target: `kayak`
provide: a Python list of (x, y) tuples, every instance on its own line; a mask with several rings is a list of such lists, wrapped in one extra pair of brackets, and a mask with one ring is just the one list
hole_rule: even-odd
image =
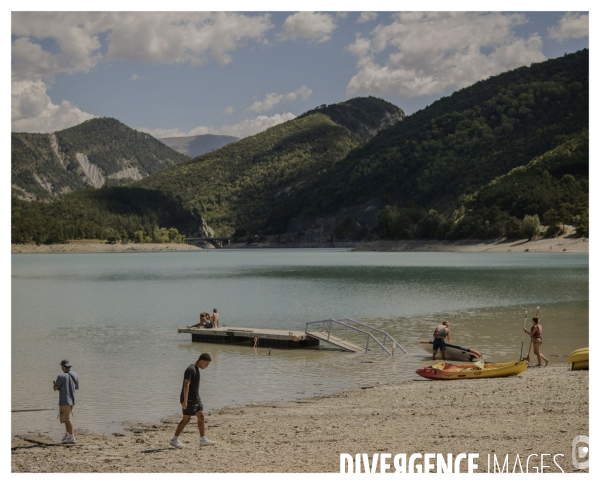
[(589, 347), (581, 348), (572, 352), (568, 357), (569, 369), (574, 370), (589, 369)]
[(425, 378), (441, 380), (452, 380), (478, 378), (487, 378), (513, 376), (521, 373), (528, 367), (528, 363), (524, 361), (504, 363), (485, 363), (481, 361), (474, 364), (454, 364), (443, 362), (416, 370), (417, 374)]
[[(446, 343), (445, 356), (446, 360), (469, 361), (477, 361), (482, 358), (482, 354), (476, 350)], [(421, 341), (419, 344), (423, 349), (433, 355), (433, 341)], [(439, 349), (437, 354), (441, 356)]]

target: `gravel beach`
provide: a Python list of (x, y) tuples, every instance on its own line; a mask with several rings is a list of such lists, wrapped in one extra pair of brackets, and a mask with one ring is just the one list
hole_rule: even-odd
[[(586, 472), (574, 468), (571, 456), (572, 440), (579, 435), (589, 435), (589, 398), (588, 371), (568, 371), (566, 363), (542, 368), (530, 368), (518, 376), (505, 378), (451, 381), (418, 380), (395, 385), (369, 387), (311, 399), (207, 410), (207, 437), (218, 443), (213, 447), (199, 448), (196, 421), (194, 417), (180, 438), (185, 449), (175, 449), (168, 444), (180, 417), (175, 415), (156, 423), (139, 422), (127, 427), (122, 435), (99, 435), (76, 432), (77, 444), (60, 445), (42, 436), (31, 434), (12, 437), (12, 472), (147, 472), (160, 473), (183, 472), (224, 473), (338, 473), (340, 469), (340, 454), (374, 453), (407, 454), (422, 453), (479, 453), (477, 472), (487, 472), (488, 455), (495, 455), (502, 464), (507, 456), (511, 472), (518, 453), (525, 473), (527, 457), (533, 454), (529, 462), (529, 473), (540, 468), (540, 454), (553, 454), (544, 458), (545, 472)], [(85, 427), (85, 422), (78, 422), (75, 414), (75, 427)], [(466, 459), (461, 464), (461, 471), (466, 473)]]

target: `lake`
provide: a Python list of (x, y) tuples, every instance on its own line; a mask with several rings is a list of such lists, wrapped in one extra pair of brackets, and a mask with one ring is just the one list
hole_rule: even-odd
[[(74, 416), (75, 428), (108, 434), (120, 431), (125, 421), (156, 421), (180, 411), (179, 396), (184, 371), (203, 351), (212, 354), (212, 364), (202, 372), (201, 396), (207, 411), (224, 406), (303, 398), (364, 386), (399, 382), (414, 378), (426, 355), (416, 343), (431, 338), (434, 327), (444, 319), (451, 320), (452, 342), (481, 351), (487, 361), (512, 361), (519, 358), (525, 309), (532, 316), (540, 305), (544, 336), (542, 351), (552, 363), (565, 362), (570, 351), (588, 345), (589, 301), (589, 258), (587, 254), (477, 253), (363, 253), (337, 249), (271, 249), (263, 250), (210, 250), (191, 252), (59, 254), (12, 254), (12, 285), (11, 358), (12, 410), (43, 410), (12, 413), (12, 433), (43, 432), (59, 441), (65, 430), (57, 421), (58, 394), (52, 391), (52, 382), (61, 371), (59, 361), (68, 357), (82, 380)], [(176, 330), (198, 322), (199, 311), (211, 311), (217, 307), (223, 326), (304, 330), (306, 321), (351, 318), (388, 332), (407, 350), (408, 356), (397, 350), (392, 358), (374, 350), (367, 355), (346, 353), (322, 347), (290, 350), (267, 349), (191, 342), (191, 337)]]

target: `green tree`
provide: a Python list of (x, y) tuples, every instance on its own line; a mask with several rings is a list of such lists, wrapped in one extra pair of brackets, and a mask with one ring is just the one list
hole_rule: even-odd
[(521, 227), (520, 228), (522, 236), (530, 240), (534, 237), (539, 233), (540, 223), (539, 218), (537, 214), (532, 216), (526, 215), (521, 223)]

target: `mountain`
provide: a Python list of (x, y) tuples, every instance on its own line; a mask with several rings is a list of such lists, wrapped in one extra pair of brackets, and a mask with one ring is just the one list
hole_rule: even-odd
[(321, 107), (297, 118), (189, 161), (184, 162), (126, 186), (89, 189), (69, 194), (51, 203), (27, 202), (13, 198), (12, 209), (12, 243), (53, 243), (71, 239), (94, 238), (117, 240), (163, 240), (174, 229), (188, 236), (213, 234), (211, 226), (215, 227), (220, 235), (230, 235), (235, 231), (245, 233), (253, 228), (258, 220), (265, 221), (267, 216), (296, 189), (309, 179), (327, 170), (378, 131), (404, 118), (403, 110), (383, 100), (370, 97), (353, 99), (334, 105)]
[(349, 216), (362, 225), (373, 227), (378, 225), (378, 212), (387, 205), (401, 208), (411, 206), (437, 210), (449, 218), (461, 205), (462, 200), (474, 195), (484, 185), (550, 151), (589, 127), (589, 53), (587, 49), (563, 57), (516, 69), (479, 82), (438, 101), (378, 134), (367, 143), (351, 152), (344, 160), (298, 189), (277, 210), (272, 212), (262, 229), (267, 233), (297, 232), (316, 225), (331, 231)]
[(175, 137), (159, 138), (157, 139), (177, 152), (193, 158), (218, 149), (230, 143), (237, 142), (240, 138), (232, 136), (207, 134), (205, 135), (183, 137)]
[(94, 118), (74, 127), (48, 134), (24, 133), (12, 133), (11, 154), (11, 179), (13, 196), (27, 200), (51, 200), (59, 198), (70, 192), (84, 189), (88, 187), (114, 186), (137, 180), (189, 159), (188, 157), (171, 149), (148, 134), (137, 131), (112, 118)]
[[(444, 239), (514, 237), (533, 219), (544, 222), (549, 237), (564, 223), (574, 224), (581, 235), (589, 233), (589, 53), (587, 49), (563, 57), (510, 71), (477, 83), (440, 100), (408, 117), (397, 107), (377, 98), (359, 98), (309, 111), (295, 119), (122, 187), (83, 191), (51, 204), (13, 202), (13, 240), (43, 242), (110, 232), (128, 238), (156, 238), (160, 227), (177, 229), (188, 236), (208, 231), (207, 222), (220, 235), (287, 234), (282, 240), (314, 235), (325, 241), (332, 234), (339, 239), (358, 239), (366, 237), (429, 238)], [(181, 216), (170, 216), (175, 207)]]
[(136, 182), (132, 186), (157, 190), (176, 198), (187, 208), (196, 211), (221, 235), (230, 235), (236, 231), (243, 233), (265, 224), (267, 217), (297, 189), (309, 180), (328, 170), (380, 130), (392, 125), (406, 117), (401, 109), (381, 99), (367, 97), (351, 99), (345, 102), (327, 106), (323, 105), (295, 119), (270, 128), (256, 135), (239, 140), (220, 149), (167, 169), (162, 172)]

